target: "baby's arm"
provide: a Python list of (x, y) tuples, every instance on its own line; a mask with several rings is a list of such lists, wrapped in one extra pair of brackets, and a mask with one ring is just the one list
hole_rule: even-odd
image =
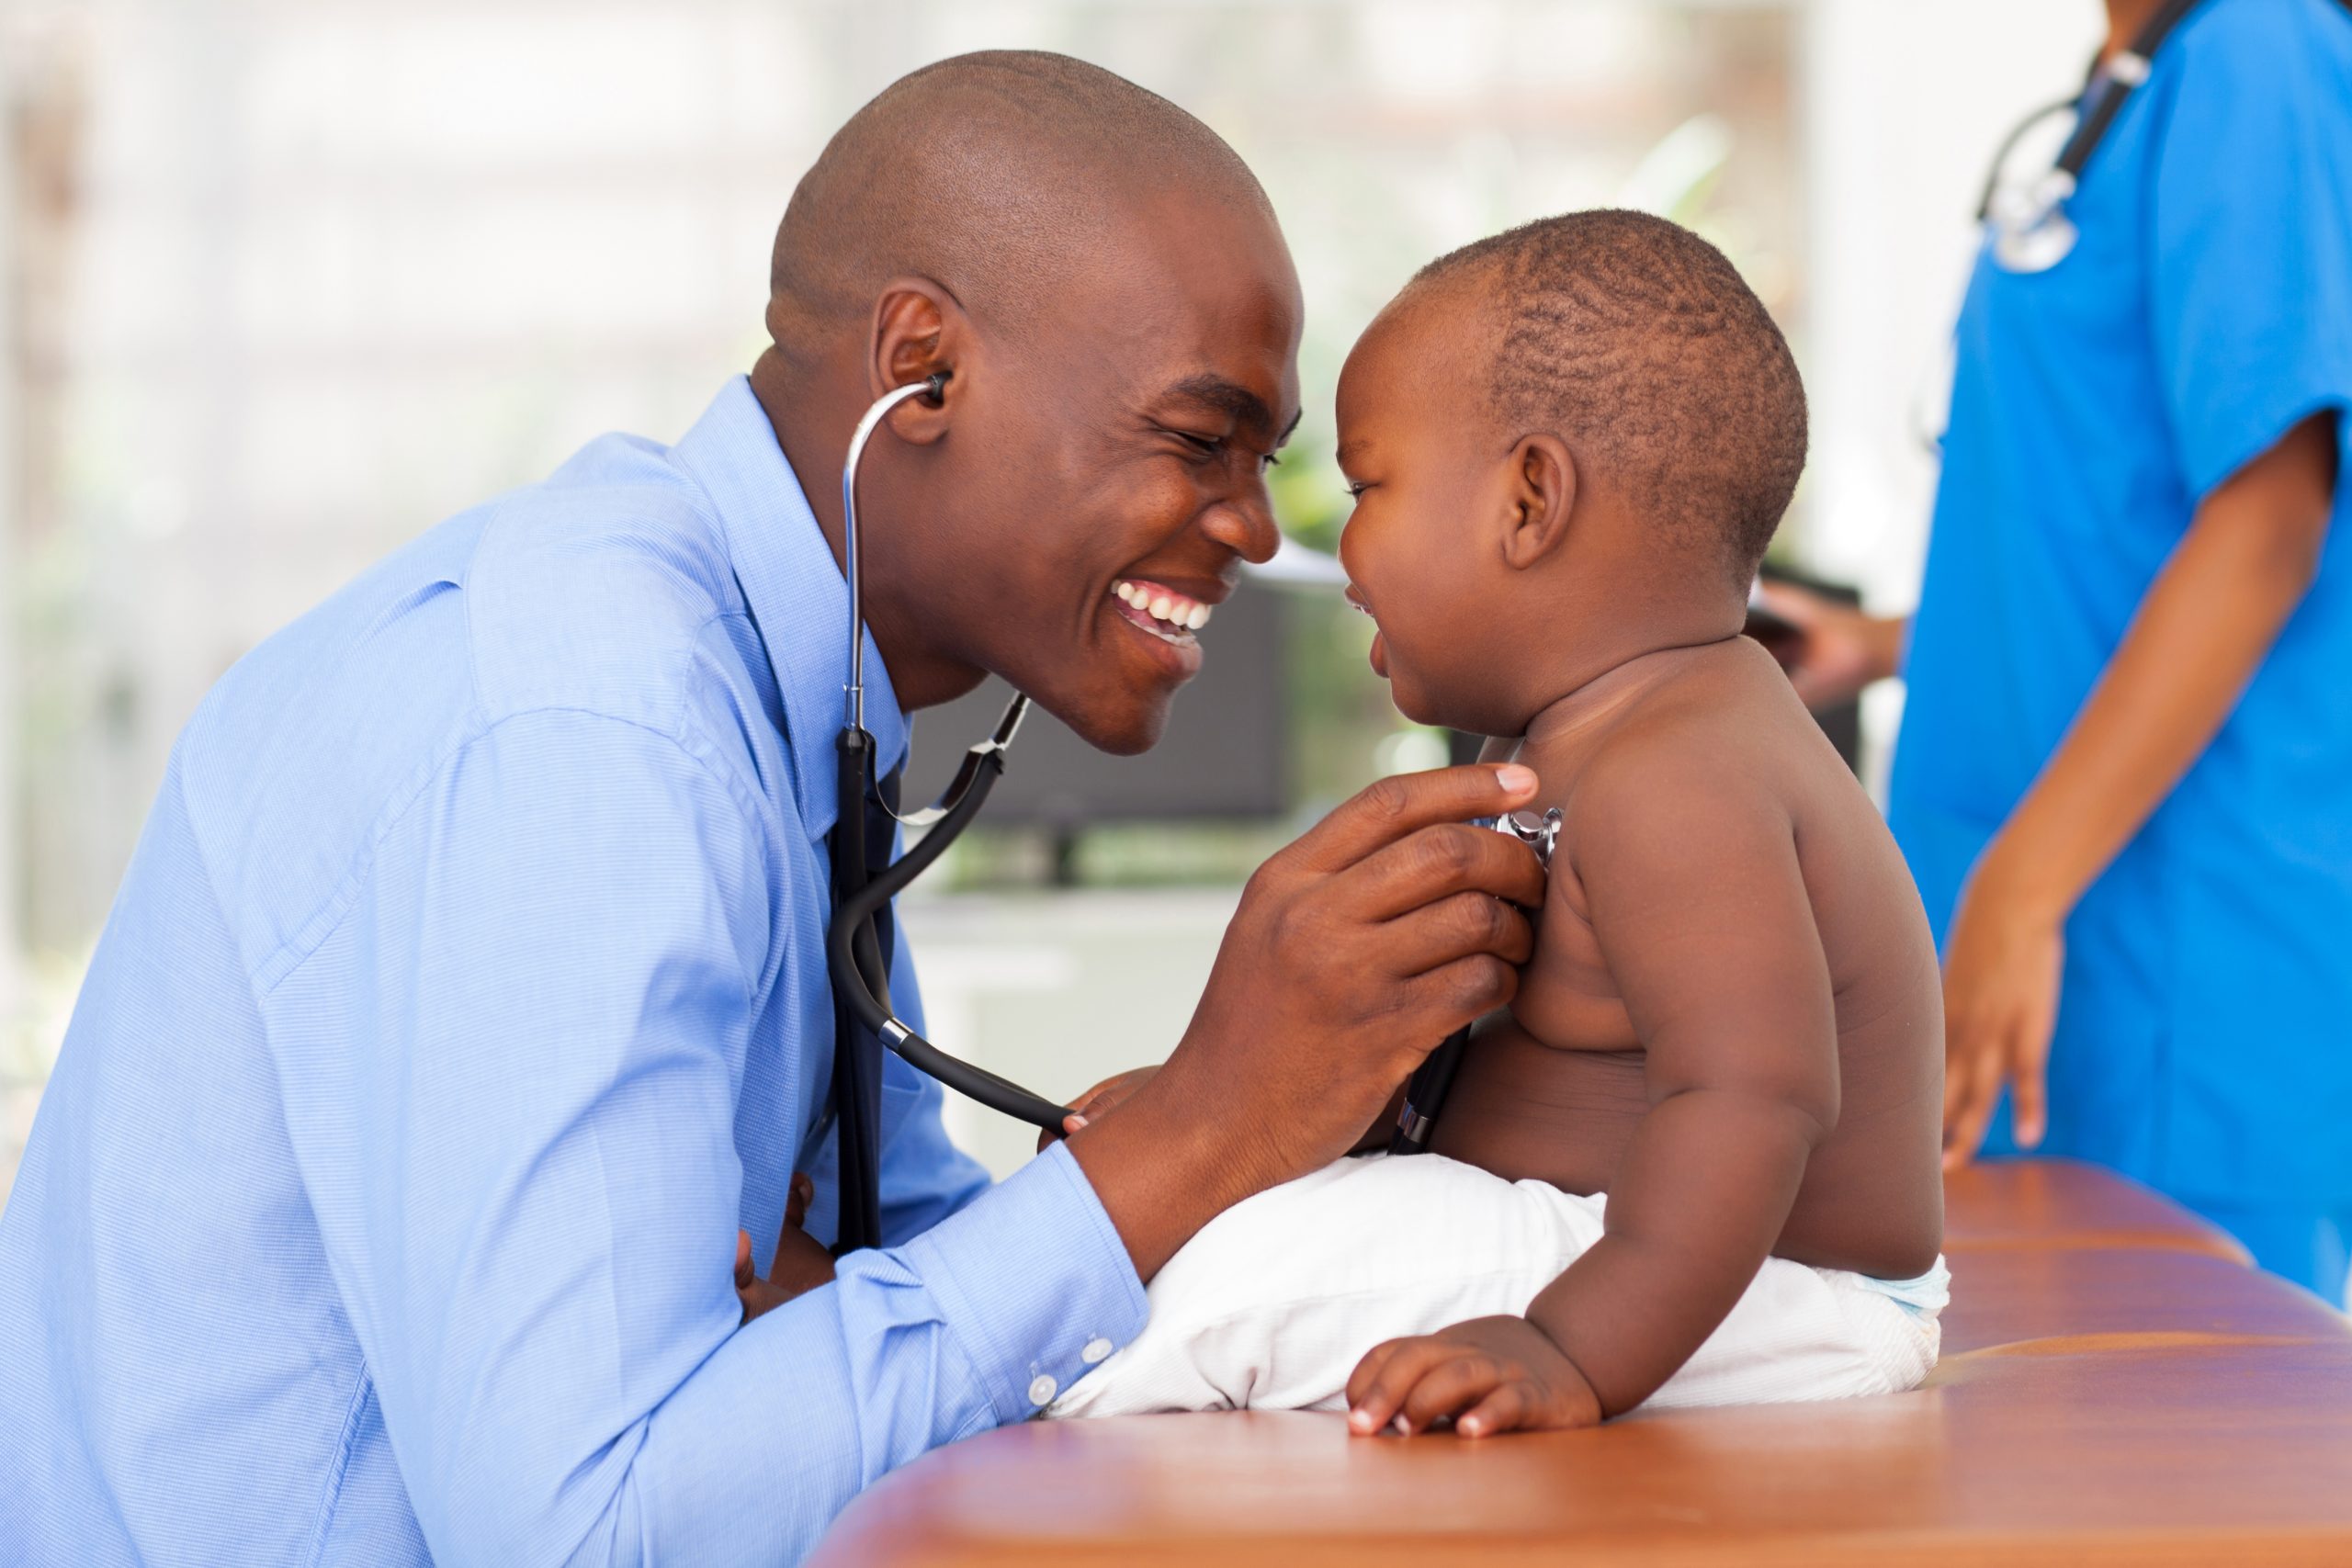
[(1830, 984), (1787, 807), (1752, 778), (1732, 773), (1695, 738), (1638, 740), (1595, 762), (1576, 794), (1571, 854), (1597, 940), (1646, 1052), (1649, 1106), (1609, 1188), (1604, 1237), (1532, 1303), (1526, 1320), (1480, 1320), (1424, 1340), (1392, 1342), (1368, 1356), (1348, 1390), (1359, 1429), (1375, 1431), (1401, 1415), (1411, 1430), (1442, 1415), (1457, 1415), (1465, 1432), (1574, 1424), (1632, 1409), (1670, 1377), (1726, 1316), (1765, 1260), (1786, 1222), (1812, 1151), (1834, 1126), (1839, 1104), (1836, 1027)]

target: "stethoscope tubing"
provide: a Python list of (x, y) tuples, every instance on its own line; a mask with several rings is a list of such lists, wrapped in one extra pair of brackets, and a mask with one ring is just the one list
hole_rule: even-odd
[[(2148, 79), (2154, 55), (2201, 0), (2166, 0), (2129, 45), (2103, 66), (2095, 59), (2077, 96), (2037, 108), (2007, 135), (1996, 154), (1976, 209), (1977, 221), (1993, 223), (1996, 230), (1995, 254), (2014, 270), (2045, 271), (2072, 251), (2074, 232), (2064, 213), (2094, 154), (2104, 141), (2131, 96)], [(2002, 211), (2002, 175), (2018, 142), (2036, 126), (2054, 115), (2079, 107), (2080, 117), (2050, 171), (2038, 181), (2018, 212)], [(2026, 242), (2044, 229), (2063, 230), (2054, 244), (2029, 251)]]
[[(854, 1016), (897, 1055), (948, 1088), (1014, 1119), (1059, 1134), (1069, 1110), (937, 1048), (898, 1019), (876, 990), (882, 965), (873, 919), (895, 897), (927, 869), (977, 817), (1004, 768), (1004, 748), (984, 742), (968, 755), (961, 788), (940, 821), (903, 855), (842, 895), (828, 932), (828, 966)], [(869, 737), (862, 754), (872, 757)]]
[[(827, 961), (831, 980), (854, 1016), (897, 1055), (949, 1088), (1009, 1116), (1059, 1134), (1068, 1109), (940, 1050), (897, 1018), (889, 1004), (887, 970), (875, 930), (875, 917), (956, 840), (977, 817), (1004, 768), (1006, 755), (1028, 708), (1028, 697), (1016, 693), (989, 737), (969, 750), (955, 781), (936, 807), (899, 820), (928, 829), (908, 852), (877, 870), (867, 866), (863, 810), (870, 796), (890, 809), (876, 784), (876, 742), (864, 725), (864, 651), (862, 535), (857, 520), (856, 481), (867, 443), (892, 410), (918, 396), (938, 405), (953, 373), (944, 371), (887, 391), (868, 407), (854, 429), (845, 456), (842, 481), (845, 578), (848, 590), (848, 684), (844, 687), (843, 727), (838, 740), (838, 815), (832, 844), (834, 908), (828, 931)], [(845, 1139), (866, 1124), (849, 1105), (835, 1106)], [(872, 1151), (844, 1152), (843, 1189), (853, 1163), (872, 1158)]]

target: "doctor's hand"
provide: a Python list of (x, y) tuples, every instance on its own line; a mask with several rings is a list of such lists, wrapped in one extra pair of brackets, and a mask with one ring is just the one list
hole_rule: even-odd
[(2046, 1128), (2046, 1076), (2063, 975), (2064, 909), (2053, 908), (2005, 870), (1997, 839), (1964, 888), (1947, 937), (1944, 981), (1947, 1045), (1944, 1115), (1944, 1165), (1948, 1171), (1967, 1164), (1980, 1149), (2005, 1083), (2011, 1092), (2015, 1136), (2021, 1149), (2039, 1146)]
[(1834, 707), (1854, 699), (1865, 686), (1896, 673), (1906, 621), (1900, 617), (1879, 617), (1790, 584), (1767, 581), (1758, 585), (1763, 606), (1798, 628), (1798, 637), (1765, 644), (1784, 667), (1799, 697), (1812, 709)]
[(1508, 764), (1465, 766), (1380, 780), (1266, 863), (1248, 884), (1190, 1026), (1168, 1062), (1105, 1115), (1077, 1132), (1069, 1142), (1146, 1280), (1201, 1224), (1243, 1198), (1341, 1156), (1423, 1058), (1453, 1030), (1510, 1001), (1533, 942), (1526, 910), (1542, 903), (1544, 871), (1527, 846), (1467, 822), (1528, 805), (1537, 785), (1532, 770)]
[(741, 1305), (744, 1324), (799, 1295), (832, 1280), (835, 1268), (831, 1254), (803, 1229), (814, 1186), (807, 1175), (796, 1173), (789, 1183), (783, 1229), (776, 1254), (765, 1280), (753, 1276), (750, 1236), (739, 1229), (733, 1280)]

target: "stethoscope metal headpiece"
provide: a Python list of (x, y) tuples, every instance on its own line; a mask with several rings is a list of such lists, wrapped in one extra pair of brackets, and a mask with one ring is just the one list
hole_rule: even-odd
[(1559, 807), (1552, 807), (1539, 816), (1531, 811), (1520, 810), (1498, 817), (1476, 819), (1476, 825), (1486, 827), (1527, 845), (1548, 872), (1551, 865), (1563, 823), (1563, 812)]
[(893, 389), (876, 400), (860, 419), (847, 447), (842, 479), (845, 579), (849, 594), (848, 647), (850, 679), (844, 689), (844, 726), (863, 730), (865, 687), (863, 677), (865, 632), (862, 605), (861, 536), (856, 515), (856, 479), (865, 448), (876, 429), (893, 409), (912, 398), (922, 397), (936, 408), (944, 400), (944, 389), (953, 373), (943, 369), (923, 379)]

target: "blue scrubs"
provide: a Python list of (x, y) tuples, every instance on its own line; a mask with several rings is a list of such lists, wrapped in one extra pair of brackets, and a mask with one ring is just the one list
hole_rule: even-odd
[(1925, 585), (1907, 658), (1908, 702), (1892, 782), (1891, 817), (1941, 941), (1966, 874), (2060, 742), (2204, 497), (2314, 412), (2335, 409), (2346, 468), (2318, 579), (2219, 737), (2072, 915), (2052, 1066), (2048, 1150), (2111, 1166), (2235, 1225), (2265, 1265), (2341, 1303), (2352, 1215), (2352, 14), (2334, 0), (2208, 0), (2176, 34), (2097, 153), (2070, 208), (2082, 239), (2069, 259), (2043, 275), (2013, 275), (1981, 254), (1958, 328), (1958, 368)]

